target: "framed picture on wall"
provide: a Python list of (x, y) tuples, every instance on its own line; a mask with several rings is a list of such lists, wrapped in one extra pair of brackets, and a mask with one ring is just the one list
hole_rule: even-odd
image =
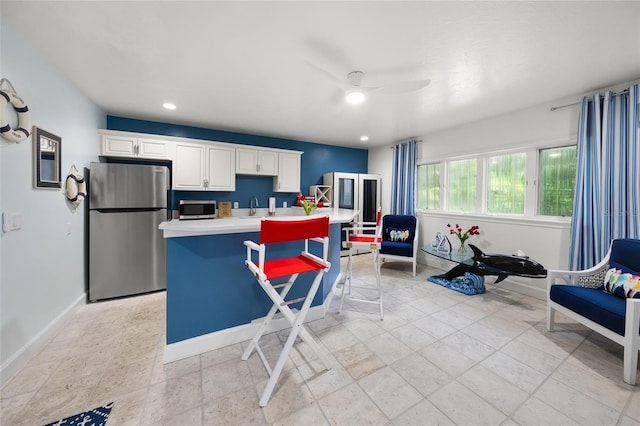
[(61, 187), (61, 137), (55, 135), (34, 125), (33, 130), (33, 175), (34, 179), (33, 184), (35, 189), (44, 188), (53, 189)]

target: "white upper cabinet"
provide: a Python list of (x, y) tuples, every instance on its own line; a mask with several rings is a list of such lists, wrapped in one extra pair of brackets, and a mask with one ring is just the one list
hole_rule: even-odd
[(173, 189), (180, 190), (221, 191), (235, 191), (235, 148), (205, 143), (189, 143), (177, 142), (174, 146), (173, 171)]
[(273, 180), (273, 192), (300, 192), (300, 173), (301, 153), (294, 152), (290, 153), (280, 152), (278, 155), (278, 174)]
[(298, 151), (256, 147), (229, 143), (183, 138), (126, 132), (111, 130), (99, 130), (100, 138), (100, 155), (104, 156), (151, 160), (155, 159), (172, 161), (172, 189), (186, 191), (236, 191), (236, 175), (256, 175), (273, 177), (273, 192), (300, 192), (300, 164), (302, 152)]
[(169, 144), (165, 141), (160, 140), (146, 139), (138, 138), (138, 157), (142, 158), (165, 159), (169, 159)]
[(202, 144), (196, 144), (179, 142), (174, 144), (174, 151), (172, 173), (173, 189), (180, 190), (206, 190), (205, 182), (207, 173), (205, 173), (205, 146)]
[(230, 191), (235, 191), (235, 181), (236, 177), (235, 166), (235, 161), (236, 149), (223, 146), (209, 146), (207, 149), (208, 164), (207, 165), (208, 170), (207, 179), (207, 190)]
[(236, 174), (275, 176), (278, 174), (278, 150), (268, 150), (245, 148), (236, 148)]
[(104, 156), (115, 157), (140, 158), (151, 159), (169, 159), (169, 146), (166, 141), (159, 139), (155, 139), (139, 138), (131, 136), (109, 135), (102, 135), (102, 139), (100, 155)]

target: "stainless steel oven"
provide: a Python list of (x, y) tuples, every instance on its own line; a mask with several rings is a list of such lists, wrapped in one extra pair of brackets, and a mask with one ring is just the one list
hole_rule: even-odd
[(179, 207), (179, 219), (182, 220), (207, 219), (212, 219), (216, 218), (216, 200), (180, 200)]

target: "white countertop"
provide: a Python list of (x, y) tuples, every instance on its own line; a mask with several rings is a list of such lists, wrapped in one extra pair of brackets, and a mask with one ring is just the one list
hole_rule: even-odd
[[(277, 208), (275, 216), (267, 216), (267, 209), (258, 209), (257, 214), (253, 216), (235, 216), (219, 219), (197, 220), (174, 220), (162, 222), (159, 227), (163, 232), (164, 238), (184, 237), (190, 236), (224, 234), (254, 232), (259, 232), (262, 218), (289, 220), (303, 219), (307, 217), (301, 208), (297, 207), (291, 207), (289, 208)], [(339, 223), (347, 223), (353, 220), (358, 211), (354, 210), (334, 208), (322, 208), (313, 211), (310, 216), (324, 215), (329, 216), (330, 224)]]

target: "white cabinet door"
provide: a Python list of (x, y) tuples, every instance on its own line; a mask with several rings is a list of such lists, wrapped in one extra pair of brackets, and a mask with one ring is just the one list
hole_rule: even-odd
[(143, 158), (150, 159), (169, 159), (168, 147), (168, 143), (162, 140), (148, 139), (140, 139), (135, 137), (104, 135), (102, 138), (101, 155), (111, 157)]
[(300, 154), (278, 153), (278, 175), (274, 179), (273, 188), (274, 192), (300, 192), (300, 161), (301, 157)]
[(109, 136), (103, 136), (102, 138), (101, 155), (105, 156), (128, 157), (136, 157), (137, 138), (133, 137)]
[(278, 152), (276, 151), (255, 149), (248, 149), (240, 148), (236, 150), (236, 174), (275, 176), (278, 174)]
[(278, 168), (279, 156), (278, 152), (270, 151), (258, 151), (258, 174), (263, 175), (275, 176), (278, 175)]
[(240, 149), (236, 149), (236, 174), (247, 174), (252, 175), (257, 174), (258, 156), (258, 151), (254, 149), (242, 149), (238, 148)]
[(176, 143), (174, 147), (173, 170), (173, 189), (180, 190), (205, 190), (205, 146), (198, 144)]
[(138, 139), (138, 147), (137, 151), (140, 158), (160, 159), (169, 159), (168, 147), (168, 143), (166, 141), (149, 139)]
[(236, 165), (235, 157), (236, 151), (234, 148), (213, 146), (207, 148), (208, 156), (207, 190), (228, 191), (235, 191), (235, 182), (236, 178), (235, 163)]

